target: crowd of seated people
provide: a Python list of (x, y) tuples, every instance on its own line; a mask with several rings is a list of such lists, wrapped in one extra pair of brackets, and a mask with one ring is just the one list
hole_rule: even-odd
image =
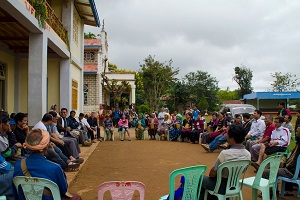
[[(0, 196), (5, 195), (9, 199), (24, 199), (23, 194), (12, 191), (12, 179), (14, 176), (25, 175), (20, 168), (20, 161), (26, 159), (26, 164), (31, 176), (42, 177), (54, 181), (59, 186), (62, 198), (75, 199), (80, 199), (79, 195), (72, 195), (67, 192), (67, 184), (64, 172), (74, 171), (78, 171), (79, 167), (85, 160), (79, 155), (81, 151), (80, 146), (91, 146), (96, 137), (101, 141), (100, 130), (96, 117), (96, 122), (89, 123), (93, 118), (93, 113), (89, 119), (84, 118), (85, 114), (80, 113), (78, 118), (75, 111), (71, 111), (69, 117), (67, 108), (62, 108), (60, 112), (57, 112), (57, 105), (52, 105), (49, 113), (44, 114), (39, 121), (31, 129), (28, 125), (28, 115), (25, 113), (13, 113), (9, 116), (8, 112), (2, 111), (0, 113), (0, 183)], [(50, 199), (46, 196), (44, 199)], [(96, 136), (93, 135), (95, 131)], [(49, 167), (49, 170), (45, 169)], [(44, 158), (43, 160), (40, 156)]]

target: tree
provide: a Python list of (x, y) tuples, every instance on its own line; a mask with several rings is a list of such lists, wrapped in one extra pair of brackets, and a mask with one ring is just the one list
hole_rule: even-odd
[(95, 39), (96, 37), (97, 36), (93, 33), (89, 32), (88, 33), (84, 33), (84, 39)]
[(275, 72), (273, 75), (271, 72), (271, 76), (275, 79), (271, 85), (272, 87), (272, 91), (277, 92), (284, 92), (289, 91), (287, 92), (295, 91), (299, 91), (300, 80), (294, 75), (290, 73), (286, 73), (284, 74), (281, 72)]
[(198, 106), (199, 109), (203, 112), (204, 112), (204, 110), (208, 109), (209, 105), (207, 99), (203, 96), (202, 96), (199, 101)]
[(130, 89), (131, 87), (127, 81), (121, 81), (120, 84), (117, 80), (113, 79), (109, 79), (105, 74), (105, 70), (104, 73), (101, 74), (102, 80), (102, 87), (113, 96), (114, 106), (115, 108), (119, 108), (119, 103), (121, 100), (121, 95), (126, 91)]
[(108, 62), (108, 71), (111, 72), (116, 71), (118, 69), (117, 65), (112, 63)]
[(253, 76), (252, 71), (244, 66), (240, 67), (238, 67), (238, 66), (234, 68), (235, 74), (233, 77), (234, 81), (236, 81), (239, 86), (238, 92), (239, 96), (239, 98), (241, 98), (246, 94), (252, 93), (253, 89), (251, 85), (251, 83)]
[(142, 81), (141, 73), (139, 72), (137, 73), (136, 73), (135, 77), (136, 93), (135, 92), (136, 96), (136, 105), (140, 105), (144, 104), (145, 100), (144, 83)]
[(158, 61), (153, 57), (150, 54), (148, 57), (144, 59), (144, 63), (140, 65), (141, 69), (140, 72), (142, 79), (142, 81), (144, 85), (145, 99), (147, 103), (151, 108), (155, 108), (158, 110), (160, 102), (160, 98), (164, 95), (175, 79), (175, 75), (177, 75), (179, 71), (178, 69), (173, 69), (175, 68), (171, 67), (172, 63), (172, 59), (167, 62), (162, 63)]
[(226, 90), (220, 90), (217, 92), (217, 96), (219, 100), (220, 103), (222, 103), (227, 100), (235, 100), (239, 99), (238, 90), (230, 91), (228, 87)]
[(209, 100), (208, 103), (209, 104), (208, 109), (211, 110), (215, 110), (216, 107), (218, 103), (217, 92), (219, 90), (218, 86), (218, 82), (215, 77), (213, 77), (207, 72), (201, 71), (199, 70), (195, 72), (191, 72), (185, 75), (184, 79), (184, 84), (187, 86), (186, 89), (188, 91), (189, 97), (190, 97), (194, 98), (196, 102), (198, 102), (202, 96), (203, 96)]

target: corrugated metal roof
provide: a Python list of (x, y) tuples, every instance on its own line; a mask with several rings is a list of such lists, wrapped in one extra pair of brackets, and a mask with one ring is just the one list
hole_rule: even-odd
[(84, 23), (88, 25), (100, 27), (100, 22), (96, 6), (94, 2), (94, 0), (75, 0), (74, 3), (80, 16), (84, 19)]
[(247, 94), (243, 96), (244, 101), (245, 100), (258, 99), (296, 99), (300, 98), (300, 92), (254, 92), (256, 93)]

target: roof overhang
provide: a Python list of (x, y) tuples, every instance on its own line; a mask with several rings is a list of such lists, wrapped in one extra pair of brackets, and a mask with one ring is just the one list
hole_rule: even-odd
[(94, 0), (75, 0), (74, 3), (78, 12), (82, 19), (84, 19), (84, 24), (93, 26), (100, 27), (100, 22), (96, 6)]
[(83, 72), (83, 74), (92, 75), (93, 74), (97, 74), (97, 72)]
[(299, 99), (300, 97), (300, 92), (254, 92), (256, 93), (247, 94), (243, 96), (244, 101), (245, 100), (260, 99)]

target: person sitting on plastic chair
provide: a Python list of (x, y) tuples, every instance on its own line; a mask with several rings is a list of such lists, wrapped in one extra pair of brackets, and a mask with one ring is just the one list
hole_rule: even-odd
[(103, 123), (104, 129), (106, 131), (104, 131), (106, 135), (107, 141), (109, 137), (108, 137), (110, 134), (110, 139), (108, 140), (113, 141), (113, 120), (112, 120), (110, 115), (106, 115), (106, 117)]
[[(210, 171), (209, 176), (204, 176), (204, 178), (202, 184), (200, 195), (200, 200), (204, 199), (204, 196), (205, 190), (214, 190), (216, 184), (217, 178), (217, 173), (218, 167), (221, 163), (226, 162), (232, 160), (249, 160), (250, 162), (251, 156), (250, 152), (246, 150), (244, 145), (243, 144), (244, 139), (246, 135), (245, 129), (244, 129), (242, 125), (230, 125), (227, 136), (227, 141), (230, 146), (231, 146), (230, 149), (224, 150), (221, 151), (214, 166), (215, 167), (212, 167)], [(226, 189), (227, 177), (225, 173), (223, 172), (222, 178), (223, 177), (220, 188), (219, 192), (220, 194), (224, 194)]]
[[(126, 120), (126, 115), (124, 114), (122, 114), (121, 120), (120, 118), (118, 125), (119, 123), (119, 131), (121, 131), (121, 141), (124, 141), (125, 133), (126, 131), (128, 135), (128, 140), (131, 141), (129, 130), (129, 123), (127, 118)], [(124, 135), (123, 133), (124, 130)]]
[(252, 162), (251, 164), (257, 171), (262, 161), (268, 157), (266, 156), (279, 152), (285, 152), (287, 147), (289, 146), (290, 137), (290, 133), (288, 129), (281, 126), (284, 121), (284, 117), (276, 117), (274, 123), (275, 121), (275, 127), (277, 128), (272, 131), (271, 138), (270, 142), (267, 142), (261, 145), (260, 148), (259, 152), (259, 156), (256, 162)]
[(143, 139), (143, 133), (145, 129), (146, 124), (144, 119), (144, 115), (141, 113), (139, 113), (138, 118), (133, 122), (133, 126), (135, 126), (135, 131), (136, 139), (139, 140)]
[[(293, 178), (293, 177), (295, 173), (297, 163), (297, 159), (300, 153), (300, 127), (298, 127), (295, 135), (296, 144), (295, 148), (291, 151), (290, 155), (287, 159), (285, 163), (283, 164), (286, 166), (278, 169), (277, 177), (280, 176), (289, 178)], [(285, 192), (284, 196), (293, 196), (292, 191), (293, 193), (293, 183), (286, 182), (285, 185)], [(263, 174), (262, 177), (268, 179), (270, 170), (269, 169), (265, 169)]]
[[(81, 199), (80, 195), (74, 194), (70, 194), (68, 191), (68, 182), (67, 184), (66, 176), (63, 171), (60, 165), (47, 160), (45, 157), (45, 155), (49, 146), (50, 139), (50, 135), (46, 130), (38, 129), (33, 129), (28, 133), (23, 146), (25, 149), (29, 149), (31, 152), (30, 156), (25, 159), (19, 160), (15, 163), (14, 169), (14, 173), (13, 177), (20, 176), (27, 176), (40, 178), (44, 178), (52, 181), (58, 185), (61, 195), (62, 199), (67, 199), (71, 200), (77, 199)], [(17, 192), (15, 185), (13, 188), (13, 194), (15, 199), (21, 200), (25, 200), (24, 194), (20, 188)], [(52, 199), (52, 194), (48, 192), (44, 192), (43, 199), (44, 200)]]

